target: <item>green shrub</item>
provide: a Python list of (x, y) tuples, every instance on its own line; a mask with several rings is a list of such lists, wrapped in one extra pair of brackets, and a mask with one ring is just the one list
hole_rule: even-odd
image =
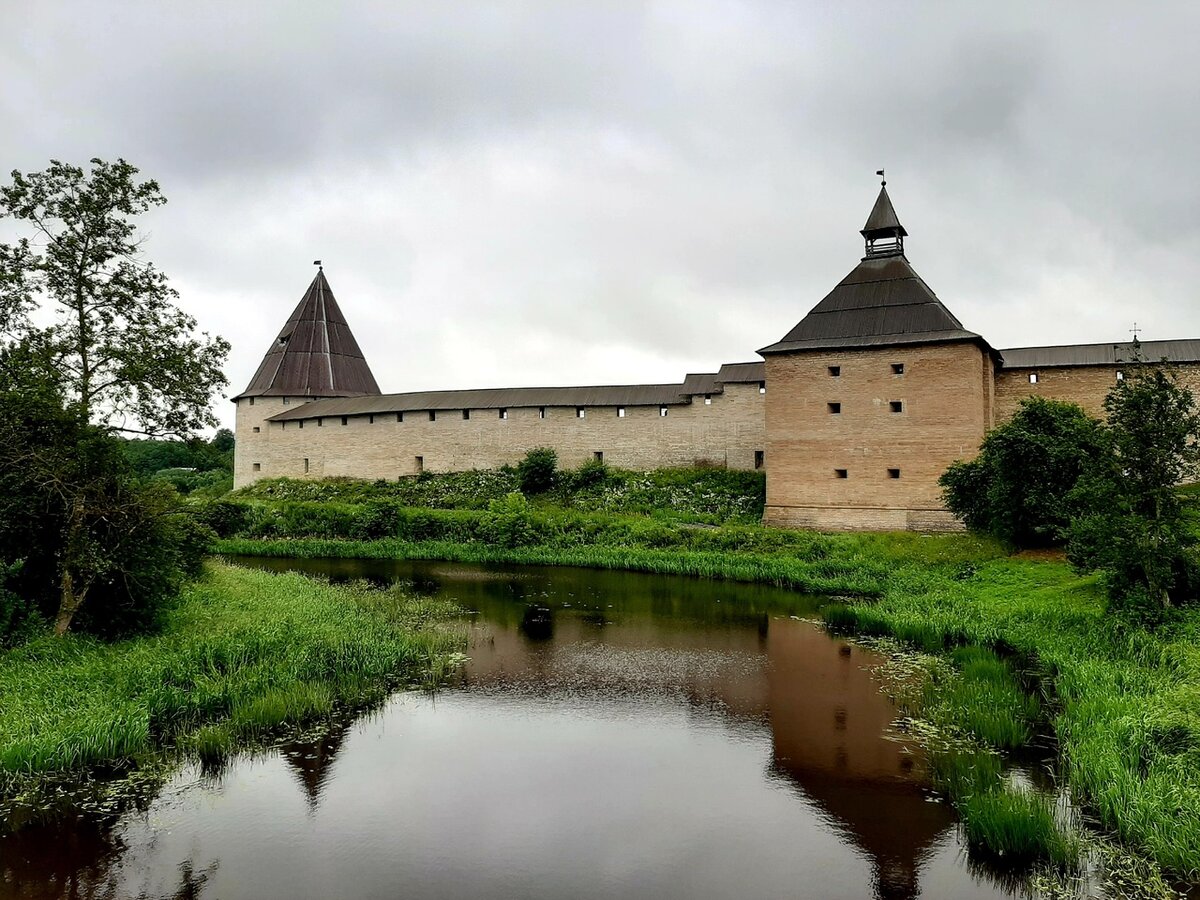
[(190, 505), (189, 510), (198, 522), (210, 528), (221, 538), (243, 534), (247, 531), (250, 520), (250, 506), (244, 502), (223, 499)]
[(988, 433), (975, 459), (954, 464), (939, 478), (946, 506), (972, 530), (990, 534), (1017, 547), (1036, 547), (1060, 544), (1065, 540), (1072, 516), (1068, 496), (1095, 457), (1105, 454), (1108, 444), (1102, 425), (1075, 404), (1032, 397), (1024, 400), (1011, 420)]
[(481, 523), (481, 532), (485, 539), (490, 543), (509, 548), (528, 546), (536, 542), (538, 537), (534, 525), (528, 500), (520, 492), (512, 492), (501, 500), (492, 501)]
[(524, 495), (533, 495), (545, 493), (554, 487), (557, 471), (557, 455), (554, 449), (544, 447), (531, 449), (521, 461), (517, 467), (520, 489)]
[(564, 489), (570, 492), (586, 491), (597, 487), (605, 482), (609, 476), (609, 470), (606, 464), (599, 460), (589, 460), (575, 470), (562, 473), (561, 481)]
[(401, 510), (396, 504), (380, 500), (376, 500), (368, 503), (361, 509), (355, 518), (350, 536), (356, 539), (372, 540), (396, 535), (399, 529)]

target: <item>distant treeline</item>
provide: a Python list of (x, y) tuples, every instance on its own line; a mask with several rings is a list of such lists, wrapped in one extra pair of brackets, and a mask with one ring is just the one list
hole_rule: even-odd
[(195, 439), (190, 440), (134, 439), (122, 441), (124, 454), (134, 472), (138, 477), (169, 482), (183, 495), (218, 496), (232, 490), (234, 435), (230, 429), (219, 429), (211, 440)]

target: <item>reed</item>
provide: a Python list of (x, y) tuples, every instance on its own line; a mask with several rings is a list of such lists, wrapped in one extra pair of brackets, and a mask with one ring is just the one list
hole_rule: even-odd
[(1038, 794), (1006, 787), (992, 792), (977, 793), (965, 799), (962, 805), (964, 831), (969, 847), (1006, 866), (1023, 867), (1035, 863), (1049, 863), (1061, 869), (1072, 870), (1079, 866), (1082, 846), (1078, 838), (1057, 823), (1050, 800)]

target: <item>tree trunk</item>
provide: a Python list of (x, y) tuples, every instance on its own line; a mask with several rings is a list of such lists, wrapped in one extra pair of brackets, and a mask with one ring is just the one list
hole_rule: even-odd
[(62, 569), (60, 579), (60, 603), (55, 622), (54, 631), (56, 635), (62, 636), (68, 631), (74, 616), (83, 602), (90, 586), (90, 581), (81, 588), (76, 585), (72, 567), (73, 560), (77, 559), (83, 544), (83, 535), (85, 514), (83, 504), (77, 496), (72, 503), (62, 562)]
[(60, 603), (54, 627), (55, 635), (62, 636), (67, 632), (75, 614), (81, 605), (86, 595), (86, 588), (77, 594), (75, 590), (73, 577), (68, 567), (64, 566), (60, 588)]

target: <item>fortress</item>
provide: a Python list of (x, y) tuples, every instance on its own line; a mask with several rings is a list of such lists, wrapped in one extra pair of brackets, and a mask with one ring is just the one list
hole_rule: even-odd
[[(1132, 349), (1127, 343), (993, 349), (983, 337), (965, 329), (912, 268), (904, 252), (905, 231), (896, 214), (884, 184), (862, 231), (866, 252), (856, 267), (785, 336), (758, 351), (763, 361), (724, 364), (713, 374), (689, 374), (679, 384), (657, 384), (382, 393), (323, 274), (319, 271), (236, 403), (235, 486), (270, 477), (395, 479), (430, 471), (455, 471), (517, 463), (531, 447), (553, 447), (565, 467), (595, 459), (623, 468), (646, 469), (702, 463), (766, 471), (768, 524), (829, 530), (944, 530), (959, 527), (940, 502), (937, 478), (953, 461), (973, 457), (987, 431), (1011, 417), (1021, 399), (1033, 394), (1078, 403), (1096, 416)], [(1143, 358), (1168, 362), (1186, 385), (1200, 393), (1200, 339), (1142, 343)]]

